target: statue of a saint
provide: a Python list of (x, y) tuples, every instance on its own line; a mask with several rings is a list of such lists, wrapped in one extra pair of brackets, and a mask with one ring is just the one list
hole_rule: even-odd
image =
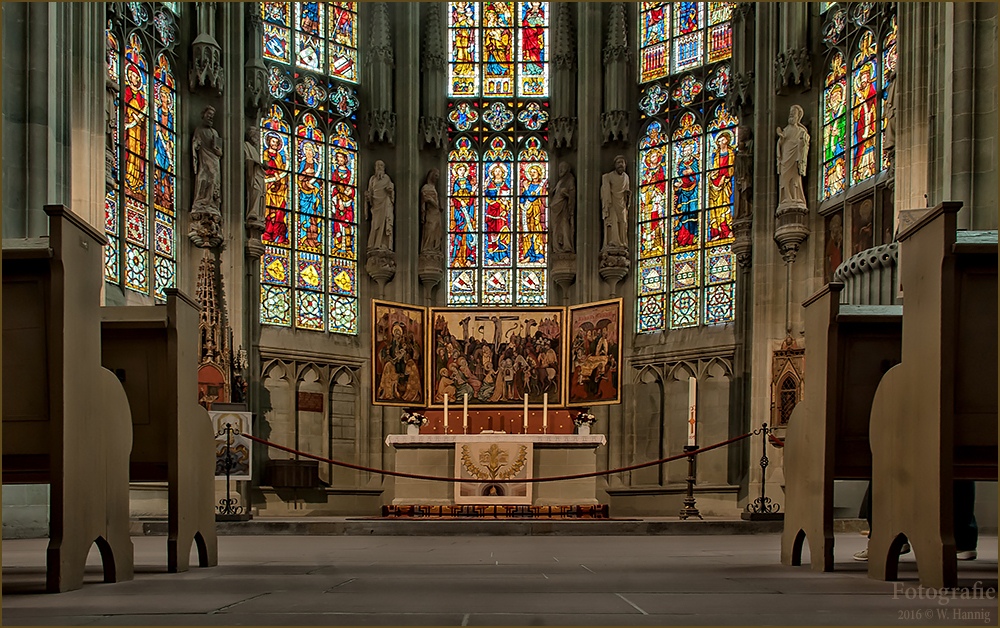
[(221, 196), (221, 163), (222, 149), (219, 136), (214, 126), (215, 107), (208, 106), (203, 111), (202, 116), (203, 122), (194, 132), (192, 143), (193, 164), (195, 176), (194, 198), (191, 212), (197, 214), (206, 213), (220, 216)]
[(380, 249), (393, 251), (394, 201), (395, 195), (393, 182), (385, 172), (385, 163), (379, 159), (374, 165), (375, 172), (369, 181), (368, 188), (365, 195), (366, 203), (371, 219), (371, 227), (367, 246), (369, 250)]
[(895, 72), (891, 71), (887, 77), (889, 84), (883, 109), (885, 121), (885, 128), (882, 148), (883, 152), (894, 153), (896, 129), (896, 111), (895, 102), (896, 87)]
[(806, 198), (801, 177), (806, 175), (810, 137), (807, 129), (801, 122), (804, 110), (798, 105), (791, 105), (788, 124), (783, 130), (779, 127), (776, 131), (779, 138), (777, 144), (777, 169), (779, 185), (779, 196), (778, 209), (787, 206), (806, 207)]
[(734, 218), (742, 218), (749, 217), (751, 213), (752, 190), (753, 184), (753, 141), (752, 130), (749, 125), (740, 125), (738, 132), (738, 149), (735, 160), (735, 174), (737, 193), (736, 209)]
[(629, 176), (625, 173), (626, 161), (623, 155), (617, 155), (614, 161), (615, 169), (602, 175), (601, 201), (602, 205), (602, 218), (604, 222), (604, 250), (613, 247), (627, 248), (627, 219), (631, 196)]
[(442, 252), (442, 214), (437, 187), (440, 173), (436, 167), (428, 172), (420, 192), (421, 221), (422, 227), (420, 253)]
[(575, 253), (575, 210), (576, 196), (575, 177), (568, 162), (562, 162), (559, 166), (559, 177), (551, 194), (550, 204), (552, 220), (551, 227), (553, 253)]
[(245, 134), (244, 154), (246, 196), (246, 221), (248, 225), (259, 225), (263, 230), (263, 198), (265, 182), (265, 170), (261, 158), (260, 143), (260, 131), (254, 127), (248, 127)]

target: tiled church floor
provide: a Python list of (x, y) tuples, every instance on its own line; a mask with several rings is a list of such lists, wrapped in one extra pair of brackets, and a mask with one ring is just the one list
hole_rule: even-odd
[(838, 572), (825, 574), (779, 565), (779, 535), (615, 536), (220, 536), (220, 566), (177, 574), (165, 573), (165, 536), (135, 537), (136, 580), (117, 584), (102, 584), (95, 549), (84, 589), (57, 595), (39, 594), (44, 582), (45, 539), (3, 541), (3, 625), (745, 625), (997, 625), (997, 537), (981, 537), (978, 560), (959, 563), (961, 586), (992, 589), (992, 599), (935, 599), (918, 593), (913, 553), (902, 558), (898, 584), (869, 580), (863, 565), (850, 557), (865, 546), (865, 538), (857, 533), (837, 534), (835, 553)]

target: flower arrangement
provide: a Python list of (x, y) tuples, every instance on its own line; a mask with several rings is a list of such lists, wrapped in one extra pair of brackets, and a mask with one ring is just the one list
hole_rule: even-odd
[(401, 416), (401, 422), (408, 425), (422, 426), (427, 424), (428, 420), (423, 414), (409, 410), (405, 410)]
[(591, 414), (588, 410), (585, 409), (576, 416), (574, 420), (574, 424), (578, 427), (585, 425), (589, 426), (594, 424), (597, 420), (595, 415)]

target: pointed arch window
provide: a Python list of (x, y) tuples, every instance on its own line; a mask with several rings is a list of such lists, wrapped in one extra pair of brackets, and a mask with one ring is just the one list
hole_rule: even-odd
[(889, 167), (888, 157), (883, 153), (885, 122), (884, 108), (891, 77), (895, 74), (897, 29), (894, 3), (830, 3), (827, 8), (822, 40), (827, 50), (823, 89), (820, 102), (823, 126), (823, 154), (819, 191), (821, 200), (828, 199), (872, 178)]
[(176, 20), (180, 9), (176, 3), (130, 3), (109, 5), (106, 27), (106, 67), (108, 82), (116, 87), (111, 120), (111, 143), (108, 152), (105, 203), (105, 231), (109, 242), (105, 250), (105, 280), (128, 290), (163, 300), (167, 289), (175, 286), (177, 268), (176, 247), (177, 151), (176, 146), (179, 97), (176, 82), (176, 60), (175, 45), (178, 35)]
[(449, 111), (447, 280), (449, 305), (543, 305), (547, 303), (548, 155), (547, 151), (549, 107), (549, 2), (451, 2), (448, 6), (448, 81)]
[(655, 3), (645, 1), (639, 5), (639, 66), (641, 131), (638, 154), (638, 214), (637, 331), (641, 333), (733, 322), (735, 309), (735, 257), (733, 251), (734, 170), (738, 120), (724, 104), (729, 89), (732, 42), (731, 18), (734, 2), (696, 2)]
[(358, 79), (357, 8), (355, 2), (272, 3), (259, 4), (264, 27), (263, 54), (268, 73), (268, 89), (274, 101), (260, 122), (262, 161), (265, 167), (265, 229), (261, 237), (266, 249), (261, 261), (261, 324), (354, 335), (358, 330), (357, 164), (358, 152), (356, 113), (359, 103), (355, 85)]

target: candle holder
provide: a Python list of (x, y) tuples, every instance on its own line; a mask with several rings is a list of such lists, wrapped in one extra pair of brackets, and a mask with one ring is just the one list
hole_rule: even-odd
[(697, 445), (688, 445), (684, 447), (685, 453), (689, 453), (688, 457), (687, 491), (683, 503), (684, 505), (679, 514), (680, 519), (685, 520), (692, 516), (704, 520), (697, 508), (693, 490), (696, 479), (695, 466), (695, 456), (689, 454), (698, 449)]
[(766, 470), (769, 462), (766, 452), (768, 436), (771, 430), (765, 422), (760, 429), (762, 440), (762, 455), (759, 463), (761, 468), (761, 475), (760, 496), (752, 502), (747, 504), (741, 516), (742, 520), (761, 521), (775, 521), (784, 519), (784, 513), (778, 512), (781, 506), (765, 496)]

